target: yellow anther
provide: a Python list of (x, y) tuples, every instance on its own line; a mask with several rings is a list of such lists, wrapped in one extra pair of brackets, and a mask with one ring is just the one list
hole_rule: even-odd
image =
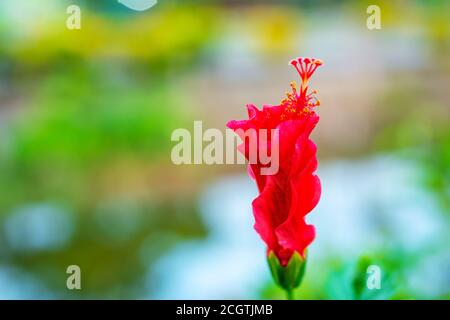
[(293, 82), (290, 82), (290, 85), (293, 90), (296, 90), (297, 89), (297, 85), (295, 81), (291, 81)]

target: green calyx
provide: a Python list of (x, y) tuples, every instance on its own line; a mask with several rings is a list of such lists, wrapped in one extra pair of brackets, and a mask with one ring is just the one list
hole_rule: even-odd
[(271, 251), (267, 258), (271, 273), (277, 285), (284, 289), (288, 294), (292, 292), (295, 288), (299, 287), (302, 281), (304, 275), (306, 264), (306, 254), (304, 259), (298, 252), (294, 252), (287, 265), (283, 267), (277, 257), (273, 251)]

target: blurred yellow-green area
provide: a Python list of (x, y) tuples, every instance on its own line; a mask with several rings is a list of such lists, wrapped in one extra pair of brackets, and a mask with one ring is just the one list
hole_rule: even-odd
[[(319, 174), (323, 187), (321, 203), (306, 219), (316, 226), (317, 238), (310, 248), (305, 281), (295, 295), (300, 299), (450, 299), (450, 2), (445, 0), (419, 1), (237, 1), (160, 1), (147, 11), (135, 11), (114, 0), (5, 0), (0, 3), (0, 299), (83, 299), (87, 298), (164, 299), (251, 299), (284, 298), (284, 293), (273, 285), (266, 262), (264, 245), (252, 228), (251, 200), (258, 194), (243, 165), (176, 165), (171, 162), (172, 132), (179, 127), (193, 131), (193, 121), (202, 120), (203, 127), (224, 130), (226, 121), (246, 117), (245, 104), (277, 104), (296, 75), (287, 62), (298, 56), (312, 56), (325, 60), (311, 84), (319, 92), (321, 121), (314, 135), (319, 154)], [(381, 29), (369, 30), (367, 7), (373, 3), (381, 7)], [(69, 290), (66, 284), (70, 264), (81, 268), (81, 290)], [(372, 290), (367, 287), (368, 267), (375, 265), (381, 270), (381, 288)], [(78, 5), (81, 10), (80, 29), (69, 29), (66, 24), (71, 15), (68, 5)]]

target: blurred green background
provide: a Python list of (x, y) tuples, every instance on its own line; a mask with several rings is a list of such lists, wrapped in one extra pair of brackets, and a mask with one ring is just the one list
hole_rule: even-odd
[[(134, 299), (284, 298), (283, 293), (273, 285), (264, 259), (265, 248), (252, 228), (251, 200), (258, 194), (243, 165), (174, 165), (170, 158), (172, 130), (192, 127), (194, 120), (203, 120), (203, 127), (225, 129), (226, 121), (245, 117), (245, 103), (276, 104), (282, 99), (290, 81), (298, 79), (286, 62), (297, 56), (314, 56), (326, 62), (313, 79), (313, 87), (319, 90), (321, 122), (313, 136), (318, 146), (323, 195), (320, 205), (307, 217), (317, 228), (317, 239), (310, 248), (307, 275), (296, 296), (302, 299), (450, 299), (450, 45), (450, 2), (446, 1), (263, 1), (161, 1), (146, 12), (133, 11), (114, 0), (7, 0), (0, 2), (0, 298), (39, 299), (127, 298)], [(82, 269), (82, 290), (66, 289), (66, 267), (76, 264)], [(81, 7), (81, 30), (66, 29), (66, 7), (74, 3)], [(374, 3), (381, 7), (381, 30), (369, 30), (366, 26), (367, 6)], [(367, 266), (378, 265), (382, 272), (381, 290), (367, 290)]]

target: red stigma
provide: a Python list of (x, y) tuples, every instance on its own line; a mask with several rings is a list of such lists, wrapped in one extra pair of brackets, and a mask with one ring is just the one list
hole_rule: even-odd
[(308, 84), (309, 80), (315, 71), (319, 66), (323, 64), (323, 63), (320, 59), (310, 58), (305, 58), (301, 57), (291, 61), (290, 64), (293, 65), (299, 74), (302, 82), (302, 86), (301, 95), (302, 95), (306, 94), (306, 91), (308, 87)]

